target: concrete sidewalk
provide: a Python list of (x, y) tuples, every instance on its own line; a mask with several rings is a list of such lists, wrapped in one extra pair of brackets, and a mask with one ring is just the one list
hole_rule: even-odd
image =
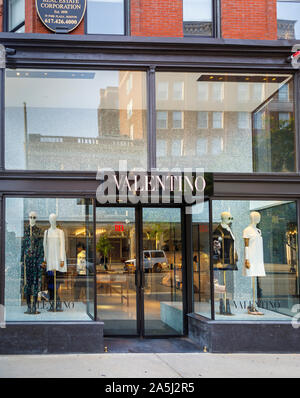
[(243, 377), (260, 378), (264, 377), (271, 378), (300, 378), (300, 355), (242, 354), (220, 354), (186, 353), (167, 354), (163, 353), (155, 354), (133, 353), (118, 353), (114, 354), (91, 354), (66, 355), (0, 356), (0, 377), (7, 378), (23, 377), (28, 378), (38, 378), (42, 377), (53, 378), (134, 378), (196, 378), (207, 377), (236, 378)]

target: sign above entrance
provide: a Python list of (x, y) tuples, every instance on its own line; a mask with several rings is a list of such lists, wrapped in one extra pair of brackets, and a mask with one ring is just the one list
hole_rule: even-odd
[(36, 7), (38, 15), (42, 22), (47, 28), (53, 32), (58, 33), (68, 33), (75, 29), (81, 22), (84, 16), (86, 9), (86, 0), (36, 0)]

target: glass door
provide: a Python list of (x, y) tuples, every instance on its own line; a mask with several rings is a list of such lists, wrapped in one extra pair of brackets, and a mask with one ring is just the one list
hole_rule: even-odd
[(135, 212), (135, 208), (115, 207), (96, 207), (96, 278), (97, 318), (104, 322), (104, 335), (137, 335), (138, 331), (137, 326), (137, 317), (136, 256), (136, 241)]
[(141, 254), (142, 262), (143, 280), (142, 285), (144, 301), (144, 336), (165, 335), (183, 335), (183, 326), (182, 263), (181, 208), (144, 208), (142, 214), (143, 224), (142, 228), (143, 242), (143, 250)]

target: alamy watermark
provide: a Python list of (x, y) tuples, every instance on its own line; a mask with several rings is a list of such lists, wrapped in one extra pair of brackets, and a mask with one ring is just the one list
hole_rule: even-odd
[(6, 327), (5, 320), (5, 306), (1, 305), (0, 306), (0, 328), (4, 328)]
[(186, 204), (186, 214), (202, 213), (206, 187), (206, 182), (203, 168), (198, 168), (194, 169), (190, 168), (178, 169), (154, 169), (149, 172), (144, 169), (136, 169), (128, 171), (126, 160), (120, 160), (118, 171), (106, 168), (98, 170), (97, 177), (100, 182), (96, 192), (97, 201), (101, 204), (169, 204)]

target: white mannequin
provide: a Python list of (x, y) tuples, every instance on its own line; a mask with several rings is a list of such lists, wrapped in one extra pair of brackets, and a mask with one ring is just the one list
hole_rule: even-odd
[(52, 271), (54, 270), (62, 272), (67, 272), (67, 268), (65, 246), (65, 241), (64, 232), (56, 227), (56, 215), (52, 213), (49, 217), (50, 227), (44, 234), (44, 246), (45, 262), (47, 266), (47, 271)]
[(254, 211), (250, 213), (250, 219), (251, 223), (243, 232), (243, 236), (245, 244), (245, 263), (244, 276), (255, 277), (262, 276), (266, 276), (265, 273), (263, 255), (263, 243), (261, 233), (257, 226), (261, 220), (261, 216), (259, 212)]
[(248, 308), (248, 314), (253, 315), (265, 315), (261, 312), (255, 308), (255, 301), (256, 297), (255, 290), (256, 283), (255, 282), (255, 277), (261, 277), (266, 276), (265, 272), (263, 254), (263, 240), (261, 235), (261, 231), (257, 228), (257, 224), (261, 221), (261, 216), (259, 212), (254, 211), (250, 213), (250, 218), (251, 224), (243, 231), (243, 235), (245, 246), (245, 265), (243, 274), (248, 277), (252, 277), (253, 299), (253, 303)]

